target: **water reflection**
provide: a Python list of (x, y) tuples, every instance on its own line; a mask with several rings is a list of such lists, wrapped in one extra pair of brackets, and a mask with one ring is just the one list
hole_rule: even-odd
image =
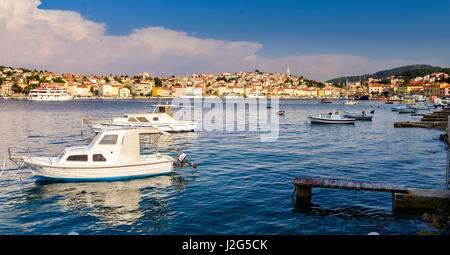
[[(86, 216), (94, 216), (102, 223), (108, 224), (112, 226), (133, 224), (138, 220), (145, 216), (149, 221), (159, 222), (163, 220), (167, 217), (168, 205), (166, 199), (170, 196), (182, 190), (187, 183), (181, 176), (175, 175), (165, 175), (153, 177), (126, 181), (104, 182), (36, 182), (34, 187), (30, 188), (26, 193), (26, 203), (31, 204), (38, 204), (42, 201), (57, 200), (56, 205), (63, 206), (67, 211)], [(151, 212), (150, 219), (148, 217), (148, 212)]]

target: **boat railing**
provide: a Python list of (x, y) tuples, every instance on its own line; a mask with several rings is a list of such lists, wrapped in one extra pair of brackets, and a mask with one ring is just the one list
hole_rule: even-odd
[[(28, 147), (19, 147), (15, 146), (17, 147), (9, 147), (8, 150), (8, 159), (17, 164), (25, 159), (24, 158), (23, 156), (17, 156), (17, 154), (27, 154), (30, 158), (32, 157), (32, 153), (37, 153), (35, 152), (31, 152), (30, 148)], [(50, 154), (56, 154), (54, 152), (47, 149), (42, 148), (38, 150), (41, 151), (45, 151), (50, 153), (47, 157), (51, 165), (53, 165), (53, 162), (52, 162)], [(18, 150), (23, 150), (20, 152), (18, 152)]]

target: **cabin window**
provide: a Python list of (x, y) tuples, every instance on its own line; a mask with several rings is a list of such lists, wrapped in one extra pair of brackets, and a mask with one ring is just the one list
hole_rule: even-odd
[(118, 135), (105, 135), (102, 140), (101, 140), (99, 144), (102, 145), (115, 145), (117, 143)]
[(159, 107), (158, 112), (161, 113), (165, 113), (166, 112), (164, 107)]
[(93, 157), (93, 161), (96, 162), (105, 162), (106, 160), (102, 154), (94, 154)]
[(141, 122), (150, 122), (144, 117), (136, 117), (136, 119), (137, 119)]
[(66, 161), (73, 161), (84, 162), (88, 160), (88, 156), (86, 155), (72, 155), (68, 157)]
[(135, 119), (137, 118), (131, 117), (128, 119), (128, 122), (139, 122)]
[(153, 120), (154, 121), (158, 121), (160, 119), (158, 117), (154, 117)]

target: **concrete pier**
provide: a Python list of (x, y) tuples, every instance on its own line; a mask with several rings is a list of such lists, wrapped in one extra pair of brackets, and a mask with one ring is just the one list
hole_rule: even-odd
[(450, 109), (446, 108), (443, 109), (429, 114), (416, 114), (413, 116), (422, 116), (422, 119), (420, 121), (410, 122), (411, 121), (405, 122), (395, 122), (394, 125), (395, 128), (432, 128), (442, 130), (447, 130), (448, 122), (448, 117), (450, 114)]
[(340, 189), (373, 191), (380, 192), (392, 192), (392, 202), (393, 210), (397, 211), (401, 211), (413, 209), (437, 209), (437, 208), (446, 210), (450, 209), (450, 190), (441, 190), (419, 189), (406, 188), (404, 185), (381, 183), (352, 181), (347, 181), (324, 179), (302, 178), (294, 178), (293, 183), (295, 188), (296, 204), (303, 207), (311, 205), (312, 195), (312, 187)]
[(437, 208), (446, 210), (450, 209), (450, 190), (440, 190), (418, 189), (407, 189), (407, 193), (393, 193), (393, 206), (394, 210), (398, 210), (417, 209), (435, 209)]

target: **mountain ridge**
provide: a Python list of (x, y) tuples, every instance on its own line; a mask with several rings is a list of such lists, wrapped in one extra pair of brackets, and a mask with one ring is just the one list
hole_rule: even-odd
[(418, 76), (419, 75), (442, 71), (443, 72), (450, 72), (450, 68), (444, 68), (437, 66), (433, 66), (425, 64), (417, 64), (413, 65), (408, 65), (394, 68), (380, 71), (372, 74), (368, 74), (351, 76), (346, 76), (332, 79), (327, 81), (333, 83), (341, 83), (346, 81), (353, 82), (363, 80), (361, 79), (368, 80), (369, 78), (380, 79), (384, 79), (389, 77), (393, 75), (398, 76), (405, 76), (405, 78), (409, 79), (413, 78), (414, 75)]

